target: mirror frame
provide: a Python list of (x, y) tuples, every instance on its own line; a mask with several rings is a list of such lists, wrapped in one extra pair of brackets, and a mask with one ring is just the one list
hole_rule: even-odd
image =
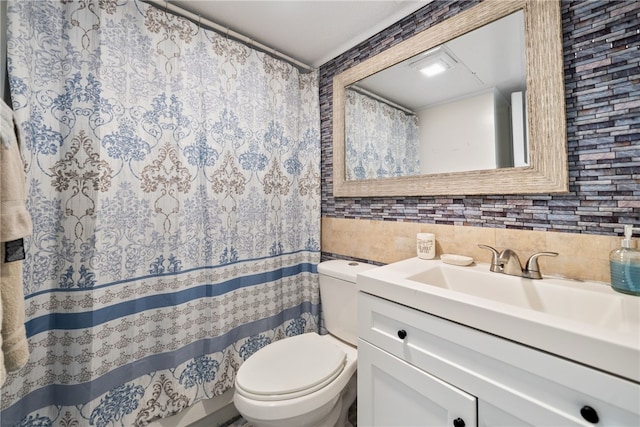
[[(569, 191), (562, 38), (560, 2), (545, 0), (485, 0), (480, 3), (397, 44), (335, 76), (333, 80), (333, 196), (338, 197), (409, 196), (517, 194), (561, 193)], [(384, 69), (519, 10), (524, 10), (526, 49), (526, 71), (530, 166), (364, 180), (345, 180), (345, 87)]]

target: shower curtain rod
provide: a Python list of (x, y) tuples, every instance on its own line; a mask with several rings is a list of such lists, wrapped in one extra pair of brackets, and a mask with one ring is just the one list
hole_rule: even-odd
[(221, 34), (229, 36), (250, 46), (258, 49), (292, 64), (307, 71), (313, 71), (314, 68), (306, 64), (280, 52), (251, 38), (205, 18), (199, 15), (186, 10), (165, 0), (142, 0), (142, 1), (153, 5), (159, 8), (166, 10), (190, 20), (193, 22), (210, 28)]
[(345, 89), (350, 89), (388, 105), (401, 111), (408, 115), (414, 116), (418, 115), (415, 112), (383, 97), (358, 86), (356, 84), (352, 84)]

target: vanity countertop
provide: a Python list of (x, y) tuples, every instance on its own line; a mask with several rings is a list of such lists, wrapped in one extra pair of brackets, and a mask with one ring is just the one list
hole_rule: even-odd
[(475, 263), (469, 266), (457, 266), (445, 264), (438, 259), (432, 260), (411, 258), (357, 274), (358, 290), (461, 324), (578, 362), (640, 383), (640, 298), (613, 291), (608, 284), (578, 281), (545, 276), (541, 281), (489, 272), (489, 264)]

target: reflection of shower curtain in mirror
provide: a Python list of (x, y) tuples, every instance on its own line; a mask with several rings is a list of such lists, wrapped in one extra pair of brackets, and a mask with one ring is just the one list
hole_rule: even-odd
[(419, 133), (417, 116), (409, 114), (390, 105), (348, 88), (345, 93), (345, 171), (347, 180), (359, 180), (401, 176), (420, 175), (419, 144)]
[(317, 329), (318, 303), (316, 264), (319, 260), (320, 197), (320, 135), (317, 73), (303, 74), (289, 65), (140, 1), (15, 1), (8, 4), (8, 63), (13, 105), (25, 137), (23, 147), (29, 186), (28, 206), (35, 224), (24, 267), (27, 326), (31, 356), (25, 369), (11, 375), (1, 393), (2, 425), (42, 426), (145, 425), (154, 418), (169, 416), (202, 399), (221, 394), (233, 385), (236, 369), (248, 356), (271, 341)]

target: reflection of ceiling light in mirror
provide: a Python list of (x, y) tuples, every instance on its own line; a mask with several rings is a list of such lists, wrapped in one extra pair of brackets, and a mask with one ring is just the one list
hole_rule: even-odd
[(409, 66), (418, 70), (428, 77), (431, 77), (442, 73), (447, 70), (452, 68), (456, 65), (457, 61), (449, 54), (444, 46), (440, 46), (429, 51), (422, 55), (422, 58), (410, 64)]
[(441, 73), (445, 71), (450, 67), (445, 63), (439, 61), (427, 65), (421, 68), (420, 71), (422, 73), (429, 77), (431, 77)]

